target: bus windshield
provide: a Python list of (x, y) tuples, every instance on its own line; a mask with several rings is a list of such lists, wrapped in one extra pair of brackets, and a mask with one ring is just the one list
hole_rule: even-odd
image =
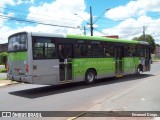
[(22, 51), (27, 50), (27, 36), (24, 32), (23, 34), (19, 34), (12, 36), (9, 37), (8, 44), (8, 50), (9, 52), (14, 51)]

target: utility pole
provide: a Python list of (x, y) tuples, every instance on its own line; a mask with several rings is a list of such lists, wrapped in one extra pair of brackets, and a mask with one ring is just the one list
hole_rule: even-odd
[(146, 37), (145, 32), (147, 28), (146, 26), (143, 26), (143, 31), (144, 41), (146, 41)]
[(90, 28), (91, 36), (93, 36), (93, 20), (92, 11), (92, 7), (90, 5)]
[(86, 35), (86, 27), (84, 25), (84, 35)]
[[(90, 33), (92, 37), (93, 35), (93, 29), (94, 31), (93, 24), (94, 24), (99, 20), (102, 15), (108, 10), (110, 10), (110, 8), (105, 10), (105, 12), (103, 12), (103, 14), (102, 14), (93, 22), (92, 8), (90, 5), (90, 23), (89, 23), (84, 19), (82, 17), (75, 13), (74, 15), (76, 15), (84, 21), (89, 25), (90, 25)], [(86, 29), (84, 25), (84, 35), (86, 35)]]

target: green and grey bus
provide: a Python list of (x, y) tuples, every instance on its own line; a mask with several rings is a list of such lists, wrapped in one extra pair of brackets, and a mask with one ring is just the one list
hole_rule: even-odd
[(142, 72), (149, 71), (151, 63), (150, 46), (147, 42), (138, 41), (130, 40), (116, 39), (103, 37), (87, 36), (76, 35), (60, 34), (37, 33), (31, 32), (20, 32), (9, 36), (8, 41), (8, 75), (9, 79), (28, 83), (37, 84), (55, 85), (67, 83), (84, 81), (89, 84), (94, 82), (97, 79), (112, 77), (120, 77), (124, 75), (133, 74), (139, 74)]

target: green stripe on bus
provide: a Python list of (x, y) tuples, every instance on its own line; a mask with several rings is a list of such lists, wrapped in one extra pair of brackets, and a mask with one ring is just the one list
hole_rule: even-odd
[[(108, 75), (112, 73), (114, 74), (116, 70), (115, 71), (116, 66), (116, 62), (115, 58), (93, 58), (95, 59), (91, 58), (78, 58), (80, 59), (76, 58), (78, 59), (73, 59), (72, 63), (73, 65), (73, 69), (72, 73), (74, 77), (77, 77), (84, 76), (87, 69), (92, 68), (94, 68), (96, 70), (97, 74), (108, 74)], [(135, 70), (139, 64), (140, 60), (139, 61), (139, 57), (126, 57), (122, 59), (122, 69), (124, 73)]]
[(91, 40), (104, 41), (113, 42), (117, 42), (128, 43), (139, 44), (139, 42), (137, 41), (132, 40), (118, 39), (103, 37), (89, 36), (85, 36), (75, 35), (71, 35), (69, 34), (68, 33), (67, 38), (77, 39), (84, 40)]
[(93, 58), (95, 59), (91, 58), (78, 58), (80, 59), (76, 58), (78, 59), (73, 59), (72, 63), (73, 65), (73, 73), (74, 77), (83, 76), (85, 75), (86, 70), (90, 68), (94, 68), (96, 70), (97, 74), (113, 73), (114, 73), (115, 69), (115, 62), (113, 58)]
[(8, 53), (8, 60), (11, 61), (24, 60), (28, 59), (27, 58), (27, 52), (16, 52), (12, 53)]

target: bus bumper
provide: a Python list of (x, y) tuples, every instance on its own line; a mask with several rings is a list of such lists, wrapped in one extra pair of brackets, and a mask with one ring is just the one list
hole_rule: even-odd
[(32, 76), (18, 76), (8, 75), (8, 78), (11, 80), (19, 82), (32, 83), (33, 83)]

